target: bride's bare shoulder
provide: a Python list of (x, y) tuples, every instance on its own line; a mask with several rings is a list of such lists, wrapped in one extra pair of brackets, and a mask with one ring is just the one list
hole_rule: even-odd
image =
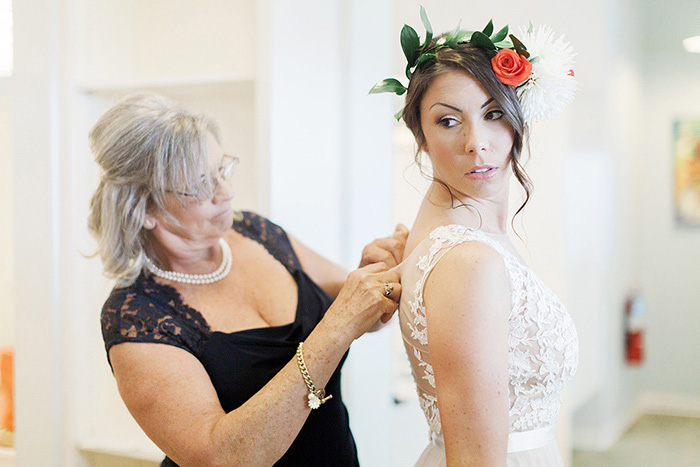
[(495, 291), (500, 289), (509, 290), (509, 284), (506, 267), (501, 254), (489, 245), (478, 241), (466, 241), (449, 250), (435, 266), (426, 286), (426, 293), (429, 289), (452, 290), (456, 287), (464, 292), (471, 293), (478, 289)]

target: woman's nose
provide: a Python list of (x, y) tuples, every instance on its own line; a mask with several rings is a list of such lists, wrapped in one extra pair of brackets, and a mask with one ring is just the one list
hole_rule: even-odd
[(484, 153), (488, 150), (488, 144), (485, 131), (477, 124), (470, 125), (465, 125), (465, 152), (470, 155), (478, 155)]
[(219, 178), (214, 194), (212, 202), (216, 204), (228, 202), (234, 197), (234, 193), (232, 185), (232, 179), (227, 179)]

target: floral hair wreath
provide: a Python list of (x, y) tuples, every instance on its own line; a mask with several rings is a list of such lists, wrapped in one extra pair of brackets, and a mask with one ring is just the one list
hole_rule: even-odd
[[(504, 84), (515, 88), (527, 125), (539, 120), (551, 118), (561, 113), (565, 106), (573, 101), (576, 85), (573, 69), (575, 55), (572, 48), (561, 36), (555, 39), (553, 31), (549, 27), (541, 26), (535, 31), (531, 23), (528, 29), (521, 28), (519, 33), (530, 47), (526, 47), (515, 35), (509, 34), (508, 24), (495, 33), (492, 20), (482, 31), (461, 30), (459, 26), (441, 38), (431, 47), (433, 32), (424, 7), (420, 7), (420, 16), (427, 33), (422, 46), (417, 32), (410, 26), (404, 25), (401, 31), (400, 40), (402, 49), (407, 60), (406, 75), (409, 80), (413, 72), (422, 64), (436, 58), (436, 52), (444, 47), (456, 48), (459, 44), (470, 43), (489, 51), (492, 56), (491, 63), (497, 78)], [(403, 95), (408, 88), (395, 78), (387, 78), (376, 84), (368, 93), (373, 94), (388, 92)], [(395, 116), (398, 121), (402, 116), (403, 108)]]

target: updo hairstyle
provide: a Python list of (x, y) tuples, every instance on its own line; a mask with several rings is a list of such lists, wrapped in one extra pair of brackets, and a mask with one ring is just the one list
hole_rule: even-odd
[[(426, 141), (421, 125), (420, 103), (435, 78), (449, 71), (463, 71), (468, 73), (480, 83), (499, 105), (514, 133), (514, 142), (510, 157), (510, 161), (513, 173), (525, 192), (525, 200), (516, 212), (516, 216), (529, 201), (533, 186), (525, 171), (521, 160), (524, 146), (527, 138), (527, 128), (519, 101), (514, 87), (501, 83), (496, 76), (491, 65), (491, 57), (487, 50), (469, 43), (463, 43), (456, 48), (444, 47), (435, 52), (436, 58), (426, 61), (419, 65), (410, 78), (402, 116), (407, 126), (415, 137), (418, 147), (415, 157), (415, 163), (422, 169), (420, 159), (421, 149)], [(446, 34), (442, 34), (431, 41), (431, 47), (435, 46), (437, 41)], [(432, 179), (446, 186), (454, 202), (454, 197), (450, 189), (439, 179)]]
[[(130, 286), (144, 268), (144, 254), (150, 252), (143, 224), (147, 210), (154, 209), (161, 211), (175, 221), (165, 208), (165, 192), (171, 192), (183, 204), (205, 200), (211, 197), (214, 185), (207, 169), (207, 133), (212, 133), (218, 141), (218, 129), (213, 120), (206, 116), (190, 112), (168, 98), (152, 93), (140, 93), (124, 97), (101, 115), (89, 133), (90, 148), (101, 171), (99, 184), (91, 199), (88, 226), (98, 243), (97, 254), (101, 256), (106, 276), (117, 280), (117, 286)], [(194, 194), (194, 198), (183, 194)]]

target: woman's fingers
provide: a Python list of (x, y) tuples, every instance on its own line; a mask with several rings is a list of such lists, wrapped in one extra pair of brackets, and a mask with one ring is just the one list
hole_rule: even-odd
[(398, 281), (395, 282), (387, 281), (381, 284), (382, 293), (385, 297), (390, 299), (394, 302), (398, 303), (400, 299), (402, 290), (401, 285)]
[(378, 244), (383, 240), (391, 240), (389, 239), (380, 239), (374, 241), (372, 244), (368, 245), (363, 249), (362, 258), (360, 265), (360, 267), (377, 262), (382, 262), (391, 267), (397, 264), (395, 253), (391, 248)]
[(384, 268), (386, 269), (380, 271), (376, 273), (376, 277), (379, 282), (398, 283), (400, 283), (400, 276), (396, 269), (388, 269)]
[(393, 237), (404, 241), (404, 244), (408, 236), (410, 231), (409, 230), (404, 224), (399, 223), (396, 227), (394, 232)]
[(396, 310), (401, 294), (400, 276), (396, 270), (389, 269), (385, 263), (379, 262), (352, 271), (349, 275), (334, 304), (340, 313), (333, 313), (335, 319), (343, 321), (348, 330), (352, 330), (355, 339), (368, 330), (377, 320), (388, 321)]
[(385, 302), (388, 310), (381, 314), (380, 319), (382, 323), (387, 323), (391, 318), (398, 308), (398, 304), (401, 296), (402, 290), (400, 282), (383, 282), (384, 293), (385, 297), (390, 300)]
[(389, 269), (387, 265), (382, 262), (378, 262), (366, 266), (350, 273), (350, 276), (353, 276), (353, 281), (363, 282), (369, 286), (377, 289), (380, 294), (397, 302), (401, 295), (400, 276), (396, 269)]
[(375, 240), (363, 249), (360, 267), (379, 261), (383, 262), (390, 267), (397, 265), (402, 261), (409, 230), (403, 225), (399, 223), (391, 237), (380, 238)]
[(362, 267), (357, 270), (359, 272), (374, 273), (378, 273), (384, 271), (388, 271), (389, 267), (383, 262), (379, 261)]

